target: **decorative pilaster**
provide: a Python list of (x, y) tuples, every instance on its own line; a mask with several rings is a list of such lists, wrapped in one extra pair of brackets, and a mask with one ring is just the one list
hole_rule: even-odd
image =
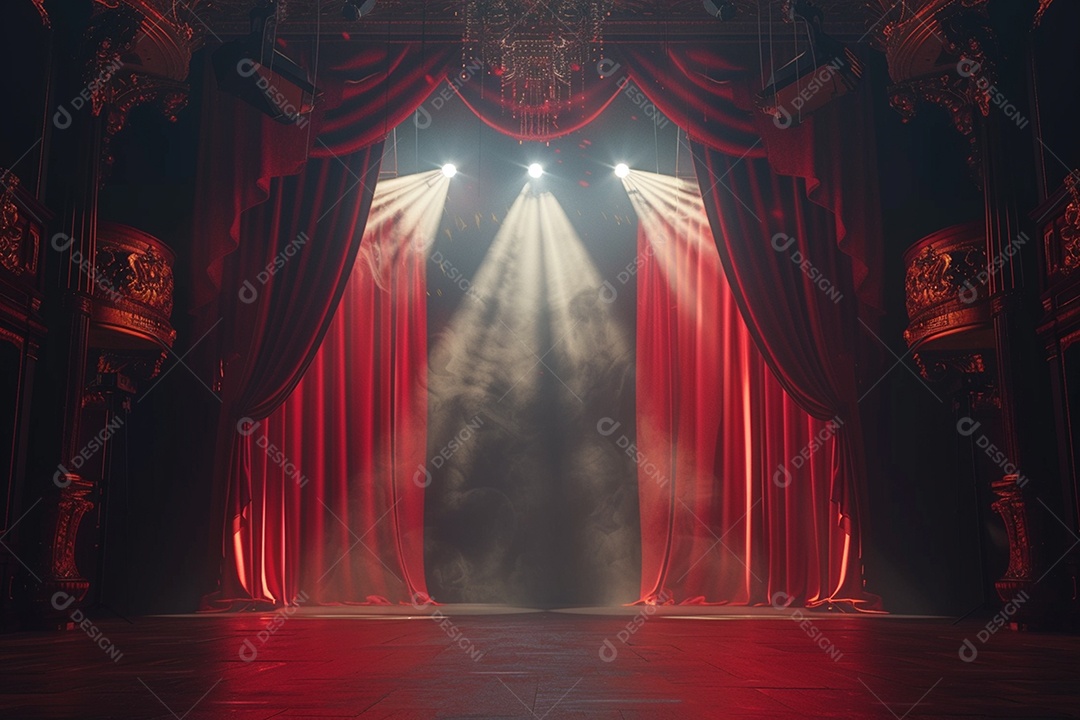
[(995, 85), (995, 69), (992, 59), (995, 55), (995, 36), (989, 25), (986, 9), (987, 0), (924, 0), (923, 2), (902, 3), (898, 9), (893, 3), (882, 3), (882, 13), (890, 19), (879, 26), (874, 42), (885, 52), (893, 85), (889, 89), (890, 102), (906, 122), (914, 118), (921, 104), (939, 105), (947, 112), (955, 129), (967, 140), (969, 147), (968, 163), (974, 179), (979, 180), (979, 145), (975, 130), (975, 115), (986, 116), (990, 110), (990, 89)]
[(87, 33), (87, 43), (93, 60), (88, 66), (86, 83), (91, 92), (92, 112), (105, 117), (104, 158), (106, 168), (112, 165), (111, 141), (126, 125), (130, 112), (139, 105), (155, 104), (169, 121), (175, 121), (178, 113), (187, 104), (189, 91), (188, 78), (192, 54), (203, 42), (205, 27), (199, 18), (208, 8), (208, 0), (194, 0), (179, 4), (170, 0), (95, 0), (96, 10)]

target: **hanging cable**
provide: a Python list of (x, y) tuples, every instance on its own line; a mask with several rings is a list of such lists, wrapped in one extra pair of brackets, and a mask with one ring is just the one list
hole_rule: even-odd
[[(312, 85), (317, 91), (318, 85), (319, 62), (321, 46), (321, 0), (318, 0), (316, 11), (316, 31), (313, 76)], [(312, 123), (307, 123), (307, 141), (305, 151), (310, 156), (311, 143)], [(312, 100), (312, 108), (311, 113), (314, 114), (316, 100), (313, 93)]]

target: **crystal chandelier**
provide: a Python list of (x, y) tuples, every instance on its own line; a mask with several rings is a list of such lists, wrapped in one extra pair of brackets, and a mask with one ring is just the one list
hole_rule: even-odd
[(465, 32), (463, 42), (463, 62), (471, 56), (484, 62), (500, 80), (504, 99), (520, 122), (522, 137), (533, 138), (548, 135), (557, 125), (558, 111), (572, 100), (575, 77), (584, 86), (585, 68), (602, 54), (602, 32), (604, 20), (611, 11), (613, 0), (552, 0), (548, 2), (533, 0), (465, 0)]

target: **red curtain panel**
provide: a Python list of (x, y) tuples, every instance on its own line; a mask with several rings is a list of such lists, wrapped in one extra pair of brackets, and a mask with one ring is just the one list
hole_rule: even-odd
[(389, 603), (426, 595), (423, 568), (423, 483), (415, 474), (424, 462), (427, 414), (426, 374), (427, 366), (425, 250), (412, 241), (420, 230), (381, 203), (377, 204), (337, 312), (315, 356), (295, 390), (259, 423), (245, 422), (236, 432), (234, 471), (247, 483), (246, 506), (233, 505), (232, 536), (226, 544), (226, 565), (236, 570), (231, 598), (249, 598), (280, 605), (302, 596), (309, 603)]
[(639, 220), (637, 311), (637, 450), (642, 542), (641, 602), (668, 604), (771, 604), (776, 593), (783, 604), (813, 605), (832, 600), (868, 604), (857, 581), (853, 595), (850, 576), (860, 579), (858, 548), (840, 521), (840, 509), (829, 494), (833, 481), (841, 472), (837, 424), (812, 417), (781, 387), (756, 346), (727, 283), (698, 188), (686, 181), (637, 171), (625, 182)]
[[(252, 438), (237, 431), (238, 423), (260, 422), (289, 396), (311, 362), (334, 315), (356, 257), (377, 179), (381, 142), (346, 158), (310, 161), (301, 174), (272, 180), (269, 201), (242, 216), (241, 235), (263, 241), (242, 243), (228, 262), (220, 302), (221, 399), (222, 405), (217, 455), (222, 493), (213, 511), (225, 520), (225, 548), (250, 515), (252, 504), (261, 501), (254, 493), (245, 460)], [(224, 596), (235, 597), (239, 589), (232, 564), (227, 563), (221, 589)]]

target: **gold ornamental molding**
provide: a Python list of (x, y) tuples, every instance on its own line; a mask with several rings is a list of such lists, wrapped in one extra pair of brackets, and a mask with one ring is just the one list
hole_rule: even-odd
[(907, 344), (924, 352), (932, 350), (966, 350), (992, 346), (992, 316), (988, 282), (988, 264), (985, 252), (985, 229), (980, 221), (943, 229), (920, 240), (905, 253), (905, 295), (909, 325), (903, 334)]
[(1065, 185), (1070, 197), (1070, 201), (1066, 207), (1060, 234), (1060, 255), (1047, 255), (1055, 260), (1053, 269), (1064, 275), (1070, 275), (1080, 267), (1080, 173), (1075, 171), (1067, 176), (1065, 180)]
[(170, 323), (173, 306), (174, 279), (173, 274), (174, 255), (171, 250), (155, 237), (131, 227), (113, 223), (103, 223), (98, 227), (93, 305), (91, 317), (95, 330), (92, 342), (95, 347), (120, 350), (146, 350), (172, 346), (177, 334)]
[(21, 211), (17, 196), (20, 180), (8, 170), (0, 168), (0, 266), (17, 276), (23, 275), (36, 276), (40, 249), (40, 228)]
[(989, 115), (991, 99), (987, 89), (995, 87), (996, 75), (993, 63), (995, 38), (990, 28), (985, 6), (988, 0), (925, 0), (921, 2), (894, 4), (885, 0), (878, 0), (883, 20), (874, 42), (885, 53), (892, 85), (889, 89), (890, 103), (906, 123), (914, 118), (923, 103), (945, 108), (955, 128), (969, 143), (968, 163), (975, 178), (980, 161), (974, 123), (975, 113)]
[(187, 104), (189, 92), (188, 80), (192, 55), (203, 43), (207, 28), (199, 19), (209, 6), (208, 0), (191, 0), (181, 3), (170, 0), (95, 0), (95, 10), (87, 35), (89, 61), (86, 79), (93, 114), (105, 116), (106, 165), (112, 162), (109, 146), (112, 137), (124, 129), (131, 110), (142, 104), (156, 104), (168, 120), (175, 121), (178, 113)]

